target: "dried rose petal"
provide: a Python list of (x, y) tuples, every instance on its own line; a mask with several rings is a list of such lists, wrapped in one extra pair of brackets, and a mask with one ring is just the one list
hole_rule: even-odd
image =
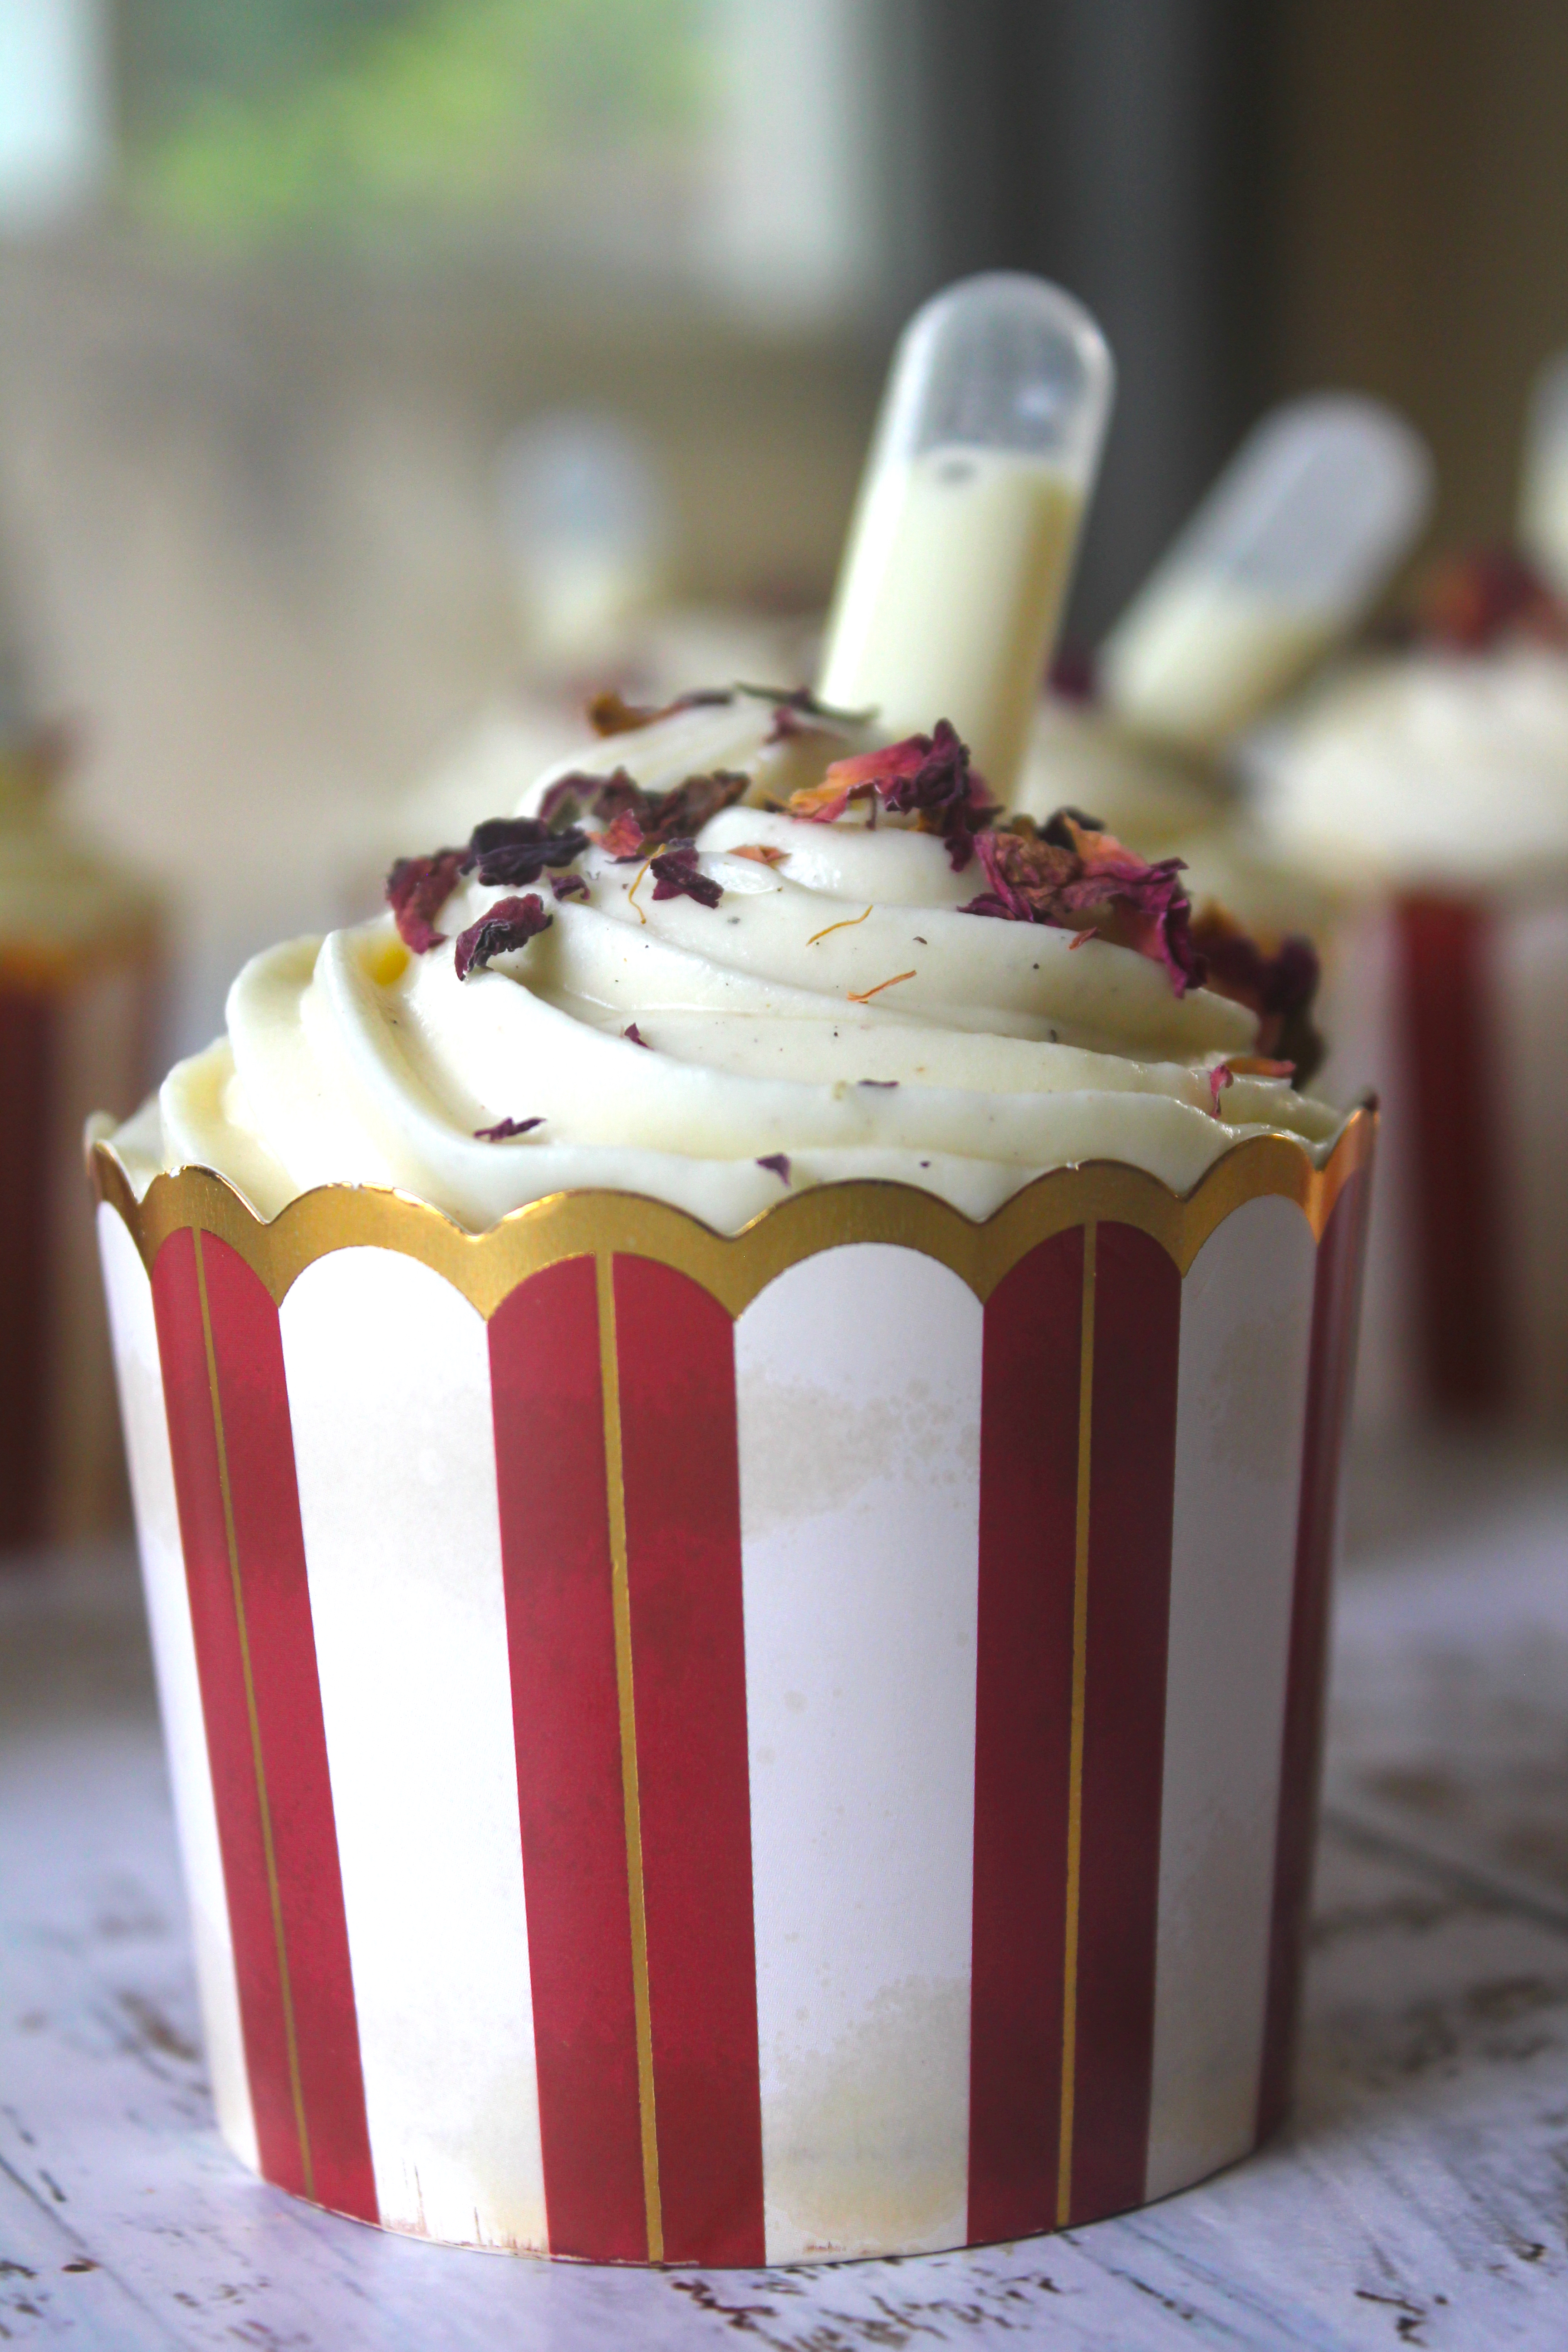
[(464, 869), (477, 868), (478, 880), (485, 887), (522, 886), (537, 881), (545, 869), (567, 867), (589, 847), (588, 835), (574, 826), (552, 832), (543, 818), (511, 817), (489, 820), (477, 826), (470, 837)]
[(473, 1130), (475, 1139), (494, 1142), (506, 1140), (527, 1133), (544, 1123), (542, 1115), (520, 1120), (505, 1118), (493, 1126)]
[(756, 1164), (761, 1168), (775, 1174), (787, 1187), (791, 1182), (791, 1161), (786, 1154), (781, 1152), (758, 1158)]
[(630, 863), (641, 858), (644, 854), (646, 836), (634, 814), (627, 808), (615, 817), (599, 837), (599, 847), (615, 863)]
[(737, 845), (728, 850), (725, 854), (759, 863), (770, 868), (779, 866), (789, 855), (788, 851), (775, 845), (754, 843)]
[(917, 734), (881, 749), (830, 763), (821, 782), (791, 794), (787, 804), (790, 814), (815, 822), (836, 822), (854, 801), (868, 799), (895, 814), (915, 814), (920, 830), (937, 833), (946, 839), (952, 869), (963, 872), (973, 854), (973, 835), (993, 820), (997, 809), (982, 780), (971, 768), (968, 750), (948, 720), (940, 719), (931, 736)]
[(1211, 1109), (1214, 1116), (1218, 1118), (1220, 1097), (1223, 1092), (1234, 1083), (1234, 1074), (1229, 1066), (1223, 1062), (1211, 1067), (1208, 1072), (1208, 1081), (1211, 1094)]
[(1060, 699), (1070, 703), (1087, 705), (1094, 703), (1098, 698), (1097, 665), (1093, 649), (1081, 640), (1068, 639), (1064, 642), (1053, 659), (1049, 672), (1049, 682), (1053, 693)]
[(561, 831), (577, 826), (580, 818), (594, 809), (601, 793), (618, 783), (633, 793), (637, 789), (626, 769), (617, 769), (610, 775), (586, 771), (571, 771), (557, 779), (542, 794), (539, 810), (540, 821), (551, 831)]
[(1038, 830), (1026, 818), (1012, 819), (1005, 829), (978, 835), (974, 847), (990, 887), (960, 911), (1049, 924), (1125, 946), (1164, 965), (1178, 997), (1203, 979), (1202, 963), (1191, 940), (1191, 905), (1180, 878), (1184, 862), (1173, 857), (1150, 865), (1080, 812), (1064, 808)]
[(1568, 611), (1536, 569), (1513, 549), (1491, 546), (1446, 558), (1426, 578), (1417, 601), (1417, 628), (1432, 641), (1463, 651), (1482, 651), (1510, 633), (1531, 636), (1554, 644), (1568, 642)]
[(1310, 1017), (1320, 977), (1319, 959), (1310, 941), (1299, 935), (1288, 935), (1270, 954), (1225, 908), (1206, 905), (1193, 925), (1191, 944), (1204, 964), (1204, 985), (1248, 1007), (1258, 1018), (1258, 1049), (1260, 1055), (1289, 1065), (1299, 1084), (1307, 1084), (1321, 1065), (1324, 1048)]
[(641, 1034), (635, 1021), (626, 1025), (620, 1034), (622, 1038), (647, 1050), (653, 1050)]
[(700, 871), (695, 845), (689, 841), (679, 841), (649, 862), (655, 883), (653, 896), (656, 901), (683, 895), (710, 908), (716, 907), (723, 894), (721, 883)]
[(589, 886), (584, 877), (575, 871), (563, 874), (552, 874), (550, 878), (552, 895), (557, 901), (567, 899), (587, 899), (590, 896)]
[(554, 919), (535, 892), (523, 897), (505, 898), (495, 903), (482, 918), (458, 936), (455, 952), (455, 973), (459, 982), (487, 966), (496, 956), (519, 949), (551, 926)]
[(611, 856), (624, 860), (643, 853), (647, 847), (696, 835), (711, 816), (740, 800), (748, 788), (749, 779), (742, 772), (722, 771), (689, 776), (667, 792), (651, 792), (638, 785), (623, 767), (605, 777), (575, 771), (551, 786), (542, 803), (542, 818), (555, 830), (593, 818), (603, 829), (599, 839)]
[(434, 928), (434, 919), (457, 885), (466, 853), (457, 849), (445, 849), (427, 856), (400, 859), (393, 866), (386, 879), (385, 894), (400, 939), (414, 953), (424, 954), (443, 941), (446, 935)]

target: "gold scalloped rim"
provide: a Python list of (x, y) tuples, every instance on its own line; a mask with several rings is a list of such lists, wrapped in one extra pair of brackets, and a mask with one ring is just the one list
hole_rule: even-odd
[(734, 1235), (721, 1235), (686, 1212), (642, 1195), (603, 1191), (559, 1193), (517, 1209), (484, 1233), (472, 1234), (430, 1205), (388, 1189), (329, 1184), (294, 1199), (268, 1223), (257, 1217), (233, 1185), (214, 1171), (195, 1166), (155, 1177), (140, 1202), (112, 1147), (99, 1135), (89, 1142), (89, 1171), (97, 1199), (121, 1215), (148, 1270), (171, 1232), (195, 1227), (232, 1245), (279, 1304), (301, 1271), (339, 1248), (373, 1245), (413, 1257), (442, 1276), (486, 1318), (524, 1278), (568, 1257), (611, 1253), (647, 1256), (690, 1276), (734, 1317), (785, 1269), (827, 1249), (862, 1242), (911, 1247), (948, 1266), (983, 1300), (1037, 1244), (1091, 1220), (1129, 1223), (1158, 1241), (1184, 1276), (1215, 1229), (1247, 1200), (1277, 1196), (1295, 1202), (1319, 1240), (1344, 1182), (1372, 1160), (1378, 1120), (1375, 1097), (1352, 1110), (1329, 1160), (1320, 1170), (1302, 1143), (1278, 1133), (1246, 1139), (1226, 1151), (1184, 1196), (1145, 1171), (1119, 1162), (1098, 1162), (1052, 1171), (1036, 1179), (982, 1223), (919, 1188), (880, 1179), (826, 1182), (772, 1205)]

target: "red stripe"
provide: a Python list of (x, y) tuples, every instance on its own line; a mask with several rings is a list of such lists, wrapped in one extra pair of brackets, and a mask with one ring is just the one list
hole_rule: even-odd
[(984, 1308), (979, 1544), (968, 2235), (972, 2243), (1026, 2234), (1055, 2226), (1058, 2157), (1083, 1255), (1083, 1233), (1075, 1229), (1037, 1246), (999, 1284)]
[(748, 2265), (765, 2262), (733, 1333), (725, 1309), (689, 1278), (651, 1260), (618, 1257), (615, 1279), (644, 1882), (664, 2255), (668, 2261)]
[(0, 1085), (7, 1114), (0, 1128), (0, 1549), (36, 1544), (46, 1535), (47, 1456), (49, 1215), (57, 1034), (55, 1001), (46, 992), (0, 985)]
[(292, 2095), (275, 1928), (265, 1864), (265, 1847), (222, 1498), (213, 1409), (191, 1232), (173, 1233), (159, 1252), (153, 1274), (153, 1291), (183, 1549), (236, 1968), (240, 2012), (262, 2174), (280, 2186), (303, 2194), (305, 2177)]
[(647, 2260), (647, 2245), (606, 1486), (605, 1430), (595, 1263), (584, 1256), (552, 1266), (517, 1287), (490, 1319), (489, 1340), (503, 1559), (546, 2200), (551, 2252), (595, 2259)]
[(237, 1611), (193, 1234), (179, 1232), (162, 1249), (153, 1274), (153, 1293), (182, 1532), (262, 2171), (279, 2185), (368, 2221), (378, 2217), (278, 1315), (268, 1293), (235, 1251), (209, 1234), (200, 1240), (244, 1618)]
[(1337, 1532), (1340, 1470), (1351, 1401), (1369, 1192), (1369, 1171), (1352, 1174), (1342, 1188), (1318, 1247), (1285, 1710), (1264, 2046), (1258, 2113), (1258, 2137), (1270, 2133), (1282, 2118), (1289, 2101), (1310, 1892), (1321, 1764), (1332, 1563)]
[(1070, 2220), (1077, 2224), (1142, 2200), (1150, 2106), (1181, 1295), (1178, 1270), (1158, 1244), (1134, 1228), (1108, 1223), (1098, 1227), (1089, 1489), (1089, 1579), (1077, 1979), (1076, 2073)]
[(1408, 1158), (1416, 1264), (1416, 1308), (1425, 1383), (1434, 1404), (1461, 1413), (1495, 1410), (1506, 1401), (1510, 1383), (1502, 1181), (1499, 1160), (1500, 1071), (1493, 1003), (1492, 918), (1485, 906), (1471, 900), (1421, 898), (1403, 900), (1397, 909), (1405, 1045), (1410, 1059), (1415, 1133)]

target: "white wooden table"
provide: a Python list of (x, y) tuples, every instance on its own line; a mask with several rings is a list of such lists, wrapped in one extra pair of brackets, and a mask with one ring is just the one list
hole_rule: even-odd
[(58, 1560), (0, 1593), (0, 2344), (402, 2352), (718, 2347), (740, 2338), (779, 2352), (927, 2352), (939, 2346), (1347, 2347), (1568, 2346), (1568, 1464), (1490, 1460), (1451, 1450), (1361, 1465), (1352, 1514), (1352, 1569), (1342, 1589), (1332, 1748), (1300, 2090), (1294, 2126), (1272, 2149), (1226, 2176), (1136, 2216), (985, 2252), (788, 2273), (614, 2273), (445, 2251), (316, 2213), (249, 2179), (217, 2142), (205, 2084), (169, 1810), (134, 1585), (124, 1551)]

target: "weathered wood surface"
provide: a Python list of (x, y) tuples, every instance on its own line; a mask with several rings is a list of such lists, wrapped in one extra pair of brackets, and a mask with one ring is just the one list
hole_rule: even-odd
[(1218, 2180), (1122, 2221), (982, 2253), (783, 2273), (619, 2273), (447, 2252), (319, 2215), (248, 2179), (216, 2141), (205, 2086), (168, 1806), (134, 1591), (122, 1555), (65, 1562), (0, 1594), (0, 2343), (403, 2352), (481, 2347), (698, 2347), (743, 2338), (779, 2352), (876, 2352), (1037, 2342), (1143, 2352), (1178, 2344), (1258, 2347), (1563, 2346), (1568, 2316), (1568, 1469), (1446, 1454), (1364, 1470), (1352, 1517), (1355, 1565), (1342, 1590), (1329, 1798), (1300, 2094), (1294, 2125), (1274, 2149)]

